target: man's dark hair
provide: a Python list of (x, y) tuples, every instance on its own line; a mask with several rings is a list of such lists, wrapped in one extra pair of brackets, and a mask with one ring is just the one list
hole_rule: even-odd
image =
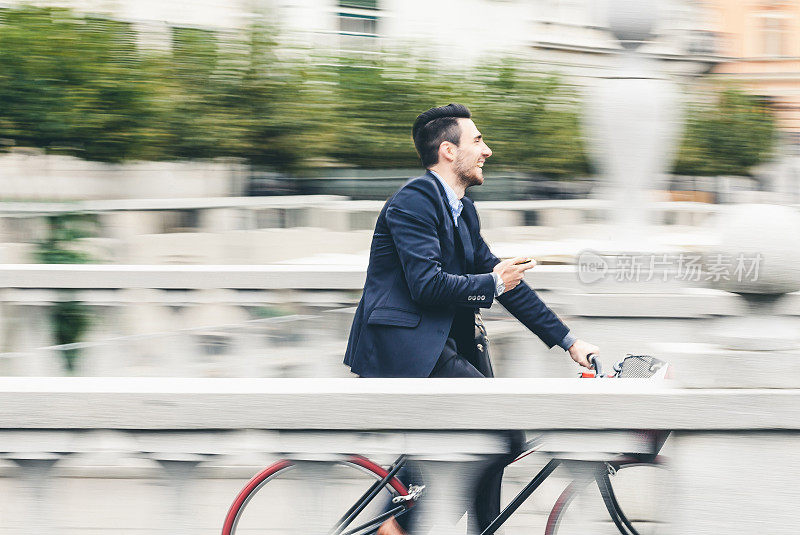
[(418, 116), (413, 125), (412, 134), (415, 147), (425, 168), (429, 168), (438, 162), (438, 150), (443, 140), (459, 145), (461, 130), (458, 124), (457, 118), (471, 118), (471, 112), (467, 107), (461, 104), (452, 103), (447, 105), (429, 109)]

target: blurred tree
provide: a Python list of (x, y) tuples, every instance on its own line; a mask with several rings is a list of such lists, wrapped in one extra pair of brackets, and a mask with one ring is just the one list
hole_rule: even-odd
[(494, 154), (487, 162), (487, 168), (498, 168), (566, 178), (589, 174), (589, 165), (585, 154), (580, 123), (581, 105), (576, 88), (565, 84), (557, 75), (537, 73), (533, 66), (518, 60), (506, 58), (484, 64), (467, 78), (472, 81), (466, 101), (476, 115), (476, 121)]
[(264, 166), (285, 170), (294, 170), (304, 162), (321, 156), (327, 139), (326, 133), (330, 127), (328, 89), (321, 78), (322, 74), (311, 62), (308, 54), (293, 54), (287, 50), (281, 58), (274, 38), (275, 30), (263, 21), (257, 21), (246, 30), (243, 44), (242, 69), (236, 90), (231, 96), (239, 115), (239, 123), (243, 133), (242, 143), (234, 155), (244, 158), (256, 166)]
[(73, 264), (92, 263), (91, 255), (70, 247), (79, 240), (96, 235), (97, 219), (92, 215), (76, 213), (65, 213), (47, 217), (48, 228), (47, 237), (37, 243), (36, 256), (39, 262), (51, 264)]
[(552, 75), (542, 75), (528, 70), (520, 63), (506, 60), (462, 72), (447, 72), (431, 61), (387, 55), (373, 60), (340, 60), (334, 75), (335, 98), (332, 119), (335, 125), (330, 157), (348, 164), (361, 167), (419, 167), (419, 160), (413, 148), (411, 127), (417, 115), (430, 107), (455, 102), (467, 104), (473, 112), (475, 121), (494, 153), (486, 167), (562, 176), (588, 173), (579, 124), (579, 103), (575, 91)]
[[(67, 213), (48, 217), (48, 236), (37, 244), (37, 257), (41, 263), (58, 264), (90, 263), (92, 260), (89, 254), (70, 248), (77, 240), (92, 236), (97, 223), (95, 218), (86, 214)], [(72, 293), (67, 290), (60, 290), (59, 300), (53, 303), (50, 312), (50, 318), (56, 343), (60, 345), (72, 344), (81, 341), (91, 323), (91, 313), (89, 307), (83, 303), (72, 298)], [(70, 374), (75, 371), (80, 352), (76, 347), (62, 350), (65, 368)]]
[[(494, 154), (486, 168), (564, 177), (580, 176), (590, 172), (583, 144), (578, 91), (555, 76), (537, 73), (535, 66), (518, 59), (497, 59), (475, 68), (458, 70), (402, 52), (355, 58), (313, 58), (309, 51), (276, 45), (276, 31), (262, 16), (242, 31), (223, 33), (194, 28), (173, 28), (168, 51), (138, 48), (130, 23), (76, 14), (61, 8), (23, 7), (0, 10), (0, 147), (13, 143), (110, 163), (134, 159), (157, 160), (238, 157), (254, 165), (291, 173), (322, 164), (377, 168), (419, 167), (409, 131), (417, 114), (430, 107), (458, 101), (469, 105)], [(744, 174), (769, 156), (775, 137), (774, 118), (757, 99), (731, 87), (720, 91), (717, 103), (691, 106), (675, 171), (683, 175)]]
[(334, 138), (327, 150), (328, 156), (345, 164), (363, 168), (419, 167), (419, 159), (413, 147), (411, 128), (417, 115), (428, 108), (459, 100), (458, 89), (446, 91), (447, 83), (453, 81), (451, 77), (435, 71), (433, 65), (425, 61), (411, 62), (388, 55), (369, 60), (348, 58), (340, 58), (330, 73), (333, 85), (331, 117)]
[(277, 59), (271, 28), (259, 21), (241, 33), (220, 34), (197, 28), (173, 28), (169, 51), (141, 50), (136, 46), (136, 36), (128, 23), (95, 17), (86, 17), (61, 8), (24, 7), (0, 10), (0, 137), (20, 146), (32, 146), (93, 160), (112, 162), (135, 159), (213, 158), (223, 156), (241, 157), (255, 164), (290, 170), (301, 160), (316, 153), (307, 145), (319, 133), (308, 62), (306, 58)]
[(0, 15), (0, 124), (3, 128), (0, 137), (11, 139), (18, 145), (40, 147), (52, 152), (60, 152), (100, 161), (120, 161), (136, 156), (141, 142), (137, 132), (148, 119), (146, 94), (140, 81), (145, 74), (139, 70), (134, 35), (129, 24), (110, 20), (76, 16), (66, 9), (54, 8), (24, 7), (17, 9), (4, 9)]
[(166, 157), (191, 159), (229, 156), (240, 148), (243, 133), (238, 119), (242, 111), (236, 107), (236, 96), (241, 90), (240, 84), (241, 72), (234, 69), (232, 73), (229, 69), (231, 52), (225, 47), (227, 43), (212, 31), (195, 28), (172, 28), (171, 51), (155, 59), (162, 100), (166, 105), (162, 108), (157, 125), (163, 129), (168, 139)]
[[(91, 314), (87, 305), (79, 301), (67, 300), (54, 303), (51, 310), (51, 322), (53, 326), (56, 345), (65, 345), (79, 342), (91, 323)], [(80, 356), (80, 349), (72, 347), (63, 349), (61, 354), (64, 360), (64, 365), (68, 373), (74, 373), (77, 368), (77, 362)]]
[(676, 174), (709, 176), (718, 175), (749, 175), (751, 168), (765, 161), (771, 156), (777, 137), (777, 132), (774, 114), (759, 98), (734, 87), (724, 87), (718, 90), (714, 103), (690, 105), (684, 127), (684, 133), (674, 170)]
[[(177, 28), (173, 30), (171, 51), (166, 54), (152, 54), (147, 61), (152, 67), (152, 85), (159, 114), (149, 133), (150, 156), (156, 159), (167, 158), (195, 159), (200, 158), (231, 157), (241, 158), (256, 166), (264, 165), (281, 170), (294, 169), (301, 160), (315, 154), (308, 146), (309, 137), (320, 128), (314, 116), (315, 101), (309, 96), (309, 64), (305, 58), (277, 58), (271, 28), (262, 21), (257, 21), (240, 33), (218, 34), (197, 28)], [(160, 138), (164, 140), (160, 151), (157, 142)]]

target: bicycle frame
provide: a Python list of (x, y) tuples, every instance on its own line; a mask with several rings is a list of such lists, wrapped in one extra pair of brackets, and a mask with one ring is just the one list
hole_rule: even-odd
[[(411, 506), (402, 504), (354, 528), (345, 531), (354, 518), (369, 504), (383, 487), (400, 469), (408, 461), (408, 456), (402, 455), (393, 462), (386, 477), (374, 483), (351, 507), (327, 535), (374, 535), (381, 524), (392, 516), (398, 517), (408, 512)], [(588, 484), (592, 479), (596, 481), (607, 510), (612, 520), (622, 535), (639, 535), (620, 507), (609, 479), (609, 468), (614, 464), (601, 461), (585, 461), (594, 465), (595, 470), (593, 476), (580, 481), (576, 480), (571, 483), (574, 487), (577, 483)], [(493, 535), (519, 508), (554, 471), (563, 462), (558, 459), (551, 459), (511, 501), (479, 535)], [(657, 464), (655, 453), (630, 458), (630, 464)], [(531, 453), (541, 444), (538, 438), (527, 442), (523, 451), (528, 452), (515, 459), (517, 460)], [(658, 440), (655, 445), (659, 450), (663, 440)]]
[[(669, 433), (653, 433), (654, 453), (637, 455), (614, 462), (596, 461), (585, 461), (595, 466), (593, 477), (582, 479), (575, 479), (561, 495), (567, 499), (571, 497), (570, 490), (575, 490), (582, 485), (588, 484), (592, 479), (596, 481), (607, 510), (612, 520), (622, 535), (640, 535), (623, 512), (618, 502), (609, 478), (609, 473), (613, 473), (620, 464), (632, 465), (640, 464), (645, 465), (659, 464), (657, 453), (663, 445)], [(563, 462), (557, 459), (551, 459), (540, 471), (512, 500), (480, 535), (493, 535), (508, 519), (552, 473)], [(539, 438), (526, 443), (525, 452), (539, 445)], [(529, 454), (526, 453), (517, 458), (514, 462)], [(548, 518), (548, 530), (552, 527)]]
[[(408, 455), (400, 455), (387, 470), (360, 456), (350, 456), (357, 461), (338, 461), (344, 464), (353, 464), (364, 469), (377, 478), (330, 530), (326, 535), (373, 535), (387, 519), (404, 515), (414, 506), (424, 487), (412, 485), (406, 489), (399, 480), (394, 479), (399, 470), (407, 463)], [(661, 462), (658, 453), (669, 435), (669, 431), (637, 431), (649, 440), (649, 453), (641, 453), (626, 457), (618, 457), (609, 461), (578, 461), (593, 468), (583, 472), (583, 476), (577, 477), (562, 491), (547, 520), (546, 535), (553, 535), (568, 504), (579, 489), (594, 480), (597, 484), (609, 515), (622, 535), (639, 535), (630, 520), (624, 515), (616, 498), (609, 476), (618, 469), (634, 465), (658, 466)], [(669, 364), (647, 355), (629, 355), (614, 366), (614, 374), (602, 375), (600, 364), (595, 355), (590, 355), (594, 373), (583, 372), (582, 376), (596, 378), (624, 378), (629, 377), (659, 380), (666, 378), (670, 371)], [(553, 457), (479, 535), (493, 535), (565, 460)], [(282, 465), (276, 471), (272, 469), (282, 463), (276, 463), (256, 475), (240, 493), (229, 510), (223, 533), (232, 533), (243, 507), (254, 493), (273, 476), (287, 467)], [(351, 524), (387, 485), (391, 486), (394, 507), (351, 529)], [(541, 444), (541, 438), (535, 438), (525, 444), (522, 455), (518, 456), (512, 463), (537, 450)]]
[(505, 522), (552, 473), (557, 468), (561, 461), (557, 459), (551, 459), (517, 496), (512, 501), (488, 527), (481, 532), (481, 535), (493, 535)]
[(393, 478), (406, 462), (408, 459), (408, 455), (400, 455), (392, 464), (386, 476), (381, 480), (374, 482), (339, 520), (328, 535), (353, 535), (370, 528), (374, 528), (363, 535), (368, 535), (376, 532), (378, 527), (386, 520), (393, 516), (397, 517), (408, 511), (410, 507), (405, 504), (399, 505), (374, 518), (369, 521), (347, 531), (344, 531), (361, 512), (366, 508), (385, 485)]

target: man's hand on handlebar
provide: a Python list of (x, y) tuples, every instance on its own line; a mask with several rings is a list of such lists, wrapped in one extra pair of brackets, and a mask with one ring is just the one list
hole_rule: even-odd
[(582, 340), (578, 339), (573, 344), (568, 351), (572, 359), (581, 366), (588, 368), (593, 368), (587, 357), (592, 354), (599, 356), (599, 348)]

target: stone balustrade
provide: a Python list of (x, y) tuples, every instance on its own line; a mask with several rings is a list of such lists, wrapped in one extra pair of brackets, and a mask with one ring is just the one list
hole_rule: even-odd
[[(355, 200), (329, 195), (303, 196), (95, 200), (64, 203), (0, 203), (0, 259), (6, 263), (35, 263), (35, 241), (45, 238), (47, 231), (47, 217), (72, 213), (86, 214), (95, 220), (97, 235), (71, 244), (103, 262), (127, 264), (254, 264), (271, 263), (318, 254), (362, 254), (369, 249), (372, 228), (383, 205), (381, 201)], [(489, 241), (508, 241), (504, 236), (519, 234), (519, 229), (537, 229), (535, 239), (555, 240), (573, 234), (585, 238), (587, 225), (608, 223), (610, 206), (607, 201), (596, 199), (505, 201), (485, 201), (477, 203)], [(656, 223), (671, 228), (697, 228), (721, 208), (717, 205), (687, 202), (655, 202)]]
[[(422, 460), (434, 459), (444, 479), (448, 463), (464, 463), (464, 456), (499, 451), (492, 430), (517, 429), (543, 436), (545, 446), (533, 464), (508, 470), (510, 481), (518, 487), (550, 456), (595, 459), (622, 451), (639, 451), (634, 435), (623, 430), (656, 429), (674, 430), (664, 449), (671, 463), (659, 490), (663, 499), (657, 532), (708, 534), (794, 533), (799, 527), (793, 510), (798, 496), (793, 458), (800, 441), (800, 391), (748, 389), (717, 390), (675, 389), (641, 380), (560, 380), (500, 379), (480, 381), (444, 380), (89, 378), (1, 378), (0, 449), (0, 483), (6, 491), (0, 533), (18, 534), (139, 533), (159, 532), (205, 534), (218, 533), (226, 510), (240, 486), (261, 466), (282, 455), (359, 452), (384, 462), (400, 452), (410, 453)], [(535, 495), (531, 512), (519, 515), (506, 531), (514, 535), (543, 529), (544, 514), (570, 473), (557, 473), (552, 486)], [(576, 515), (600, 518), (598, 496), (582, 496)], [(650, 483), (640, 481), (636, 487), (619, 491), (650, 495)], [(595, 524), (592, 533), (614, 533), (609, 522)]]
[[(264, 266), (174, 266), (36, 265), (0, 266), (0, 272), (7, 287), (1, 290), (0, 324), (5, 325), (5, 350), (0, 355), (0, 374), (33, 376), (65, 374), (63, 351), (77, 348), (81, 354), (75, 373), (90, 376), (296, 377), (343, 377), (349, 374), (341, 362), (352, 317), (364, 278), (364, 269), (356, 266), (322, 266), (308, 264)], [(784, 360), (796, 358), (796, 350), (773, 353), (732, 351), (718, 344), (711, 334), (718, 318), (747, 315), (747, 305), (733, 293), (660, 281), (580, 283), (572, 266), (539, 266), (527, 273), (527, 280), (579, 336), (600, 346), (607, 366), (628, 352), (652, 354), (680, 362), (679, 379), (695, 386), (717, 386), (724, 374), (728, 385), (800, 386), (795, 375), (782, 372)], [(548, 349), (498, 305), (485, 311), (495, 369), (500, 377), (570, 377), (575, 373), (559, 348)], [(82, 344), (56, 347), (48, 314), (52, 302), (74, 299), (85, 303), (94, 319)], [(776, 312), (795, 322), (800, 333), (800, 293), (792, 293), (780, 302)], [(254, 319), (266, 310), (289, 311), (288, 317)]]
[(241, 162), (231, 159), (220, 159), (209, 161), (160, 162), (142, 161), (113, 164), (89, 161), (65, 155), (46, 155), (35, 149), (19, 149), (0, 155), (0, 188), (5, 199), (53, 201), (76, 201), (88, 199), (140, 199), (241, 195), (245, 191), (249, 168)]

